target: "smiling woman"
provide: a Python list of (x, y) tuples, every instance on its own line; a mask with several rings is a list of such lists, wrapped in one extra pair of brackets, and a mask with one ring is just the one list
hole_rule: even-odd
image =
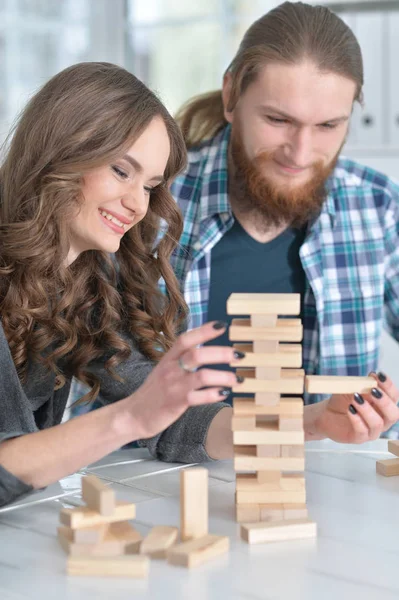
[[(166, 460), (197, 461), (209, 458), (207, 451), (208, 428), (224, 404), (219, 402), (237, 381), (232, 373), (197, 368), (205, 364), (231, 363), (235, 354), (230, 347), (197, 348), (224, 332), (224, 323), (212, 323), (175, 338), (185, 316), (185, 304), (168, 260), (181, 233), (181, 215), (168, 189), (172, 179), (185, 165), (185, 149), (180, 130), (160, 101), (141, 81), (123, 69), (107, 63), (83, 63), (68, 68), (49, 81), (30, 101), (12, 134), (0, 175), (0, 506), (33, 489), (42, 487), (134, 440), (140, 440), (157, 456)], [(72, 376), (89, 385), (88, 400), (98, 399), (104, 407), (61, 424)], [(160, 277), (165, 281), (167, 293), (164, 297), (157, 288)]]

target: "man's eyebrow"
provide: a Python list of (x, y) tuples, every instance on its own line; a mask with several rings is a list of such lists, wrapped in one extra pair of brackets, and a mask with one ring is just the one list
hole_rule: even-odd
[[(259, 109), (266, 111), (270, 111), (296, 123), (300, 123), (297, 119), (281, 110), (274, 107), (270, 105), (261, 105)], [(349, 120), (349, 115), (342, 115), (342, 116), (332, 118), (318, 124), (321, 125), (327, 123), (337, 123), (344, 122)]]
[[(125, 154), (122, 158), (128, 162), (132, 165), (134, 169), (140, 173), (144, 170), (142, 166), (138, 161), (128, 154)], [(152, 180), (150, 181), (156, 181), (160, 182), (164, 181), (164, 176), (162, 175), (156, 175), (150, 179)]]

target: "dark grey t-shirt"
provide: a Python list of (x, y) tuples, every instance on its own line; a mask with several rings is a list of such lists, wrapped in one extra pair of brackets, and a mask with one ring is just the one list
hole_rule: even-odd
[[(5, 440), (30, 433), (57, 425), (61, 422), (67, 402), (70, 386), (70, 380), (59, 390), (54, 390), (55, 378), (54, 374), (46, 372), (43, 366), (36, 364), (30, 364), (26, 385), (21, 385), (11, 355), (7, 340), (0, 323), (0, 443)], [(139, 442), (140, 446), (146, 446), (154, 457), (164, 461), (189, 462), (201, 462), (210, 459), (205, 449), (206, 435), (212, 419), (225, 404), (218, 403), (191, 408), (175, 423), (157, 436)], [(100, 380), (101, 390), (98, 400), (104, 405), (123, 399), (136, 390), (144, 382), (154, 365), (138, 351), (133, 342), (129, 339), (132, 352), (127, 361), (117, 367), (118, 374), (123, 378), (124, 382), (115, 381), (105, 370), (104, 366), (107, 356), (89, 367)], [(0, 464), (0, 506), (10, 503), (20, 496), (32, 491), (32, 487), (17, 478)]]

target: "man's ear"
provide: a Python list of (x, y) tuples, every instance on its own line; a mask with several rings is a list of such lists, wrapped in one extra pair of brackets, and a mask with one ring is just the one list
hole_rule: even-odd
[(232, 123), (233, 117), (233, 112), (228, 110), (227, 108), (229, 104), (230, 100), (231, 91), (232, 83), (232, 76), (228, 71), (224, 76), (223, 80), (222, 95), (224, 111), (224, 116), (227, 122)]

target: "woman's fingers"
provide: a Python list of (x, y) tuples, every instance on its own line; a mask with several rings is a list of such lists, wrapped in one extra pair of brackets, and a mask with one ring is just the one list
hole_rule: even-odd
[(377, 373), (379, 374), (373, 372), (369, 374), (376, 379), (376, 387), (380, 388), (390, 399), (396, 406), (399, 400), (399, 391), (393, 382), (388, 376), (381, 372)]
[(231, 388), (226, 387), (224, 388), (210, 388), (205, 390), (191, 391), (188, 395), (188, 402), (189, 406), (195, 406), (199, 405), (219, 402), (224, 400), (231, 392)]
[(360, 433), (362, 439), (359, 441), (366, 441), (363, 437), (363, 431), (362, 424), (359, 420), (359, 416), (361, 418), (368, 432), (367, 438), (365, 439), (372, 440), (377, 439), (380, 435), (384, 428), (384, 420), (382, 417), (374, 408), (370, 403), (365, 395), (355, 394), (353, 403), (349, 407), (349, 415), (356, 429), (356, 431)]
[(200, 347), (196, 347), (186, 351), (179, 357), (180, 365), (186, 368), (186, 370), (193, 370), (203, 365), (216, 364), (227, 364), (245, 357), (245, 353), (239, 352), (228, 346), (202, 346)]
[(179, 336), (176, 342), (168, 353), (168, 355), (172, 360), (178, 358), (188, 350), (220, 336), (225, 330), (227, 326), (226, 322), (217, 321), (215, 322), (207, 323), (200, 327), (186, 332)]
[(382, 389), (376, 387), (372, 389), (371, 393), (367, 395), (367, 400), (377, 413), (379, 414), (383, 421), (383, 427), (382, 431), (385, 431), (395, 424), (399, 418), (399, 410), (395, 403), (393, 403), (391, 397), (382, 391)]

